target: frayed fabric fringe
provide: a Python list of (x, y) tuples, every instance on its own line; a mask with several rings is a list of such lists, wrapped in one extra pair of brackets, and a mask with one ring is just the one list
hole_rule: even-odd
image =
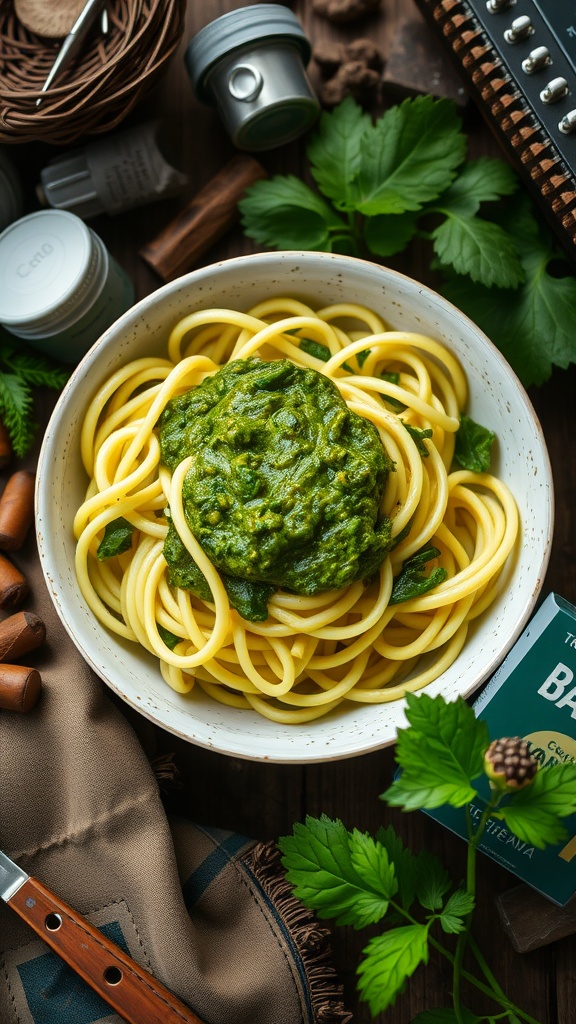
[(352, 1020), (352, 1015), (344, 1006), (342, 995), (342, 986), (339, 982), (336, 971), (332, 964), (329, 929), (319, 924), (312, 911), (305, 907), (293, 894), (293, 886), (287, 881), (281, 862), (281, 852), (274, 842), (259, 843), (244, 860), (246, 864), (263, 890), (280, 914), (296, 945), (308, 980), (311, 1002), (315, 1024), (349, 1024)]

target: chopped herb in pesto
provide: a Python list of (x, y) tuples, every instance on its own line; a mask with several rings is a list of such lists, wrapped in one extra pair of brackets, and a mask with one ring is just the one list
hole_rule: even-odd
[(436, 567), (426, 576), (426, 566), (428, 562), (438, 557), (440, 553), (436, 547), (429, 547), (418, 552), (410, 558), (403, 562), (401, 571), (395, 579), (389, 604), (397, 604), (426, 593), (444, 581), (447, 577), (447, 571), (441, 567)]
[[(168, 532), (164, 542), (163, 553), (168, 564), (167, 579), (170, 586), (190, 590), (204, 600), (213, 602), (213, 595), (205, 577), (182, 542), (168, 513)], [(221, 574), (221, 578), (229, 597), (230, 603), (244, 618), (250, 621), (265, 621), (268, 616), (267, 600), (274, 593), (275, 587), (267, 583), (250, 582)], [(165, 643), (170, 645), (158, 626)]]
[(375, 573), (391, 546), (391, 522), (380, 514), (381, 499), (392, 464), (373, 425), (348, 409), (333, 382), (317, 371), (298, 367), (287, 359), (266, 362), (253, 358), (229, 363), (197, 387), (171, 401), (158, 422), (162, 460), (172, 470), (189, 454), (195, 458), (183, 484), (183, 506), (190, 529), (215, 566), (223, 573), (236, 579), (267, 583), (309, 595), (338, 588)]
[(110, 557), (121, 554), (128, 550), (131, 546), (134, 527), (124, 517), (119, 517), (106, 525), (103, 538), (98, 547), (97, 552), (97, 556), (99, 560), (104, 560)]
[(426, 429), (414, 427), (413, 425), (403, 422), (403, 424), (415, 442), (417, 448), (419, 453), (422, 457), (429, 457), (429, 452), (427, 448), (423, 443), (424, 439), (430, 439), (433, 435), (432, 429)]
[(158, 623), (157, 625), (158, 632), (162, 640), (170, 650), (174, 650), (178, 643), (180, 643), (183, 638), (175, 634)]
[(326, 345), (307, 338), (301, 338), (299, 345), (300, 349), (310, 355), (326, 363), (330, 359), (331, 355), (330, 349)]
[(464, 469), (478, 473), (490, 471), (491, 459), (491, 449), (496, 435), (490, 430), (477, 423), (465, 414), (460, 417), (460, 425), (455, 437), (455, 458)]

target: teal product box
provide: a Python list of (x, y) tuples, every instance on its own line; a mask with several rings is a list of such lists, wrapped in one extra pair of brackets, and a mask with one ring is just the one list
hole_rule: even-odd
[[(532, 753), (542, 766), (576, 760), (576, 607), (552, 592), (545, 600), (473, 706), (477, 716), (487, 721), (490, 740), (508, 736), (520, 736), (529, 742)], [(540, 850), (519, 839), (497, 818), (489, 819), (478, 848), (546, 897), (563, 907), (576, 891), (576, 813), (563, 820), (570, 837), (563, 843)], [(448, 806), (424, 812), (466, 839), (465, 809)], [(478, 821), (489, 799), (488, 782), (482, 793), (483, 778), (475, 782), (480, 792), (479, 798), (469, 805), (473, 823)]]

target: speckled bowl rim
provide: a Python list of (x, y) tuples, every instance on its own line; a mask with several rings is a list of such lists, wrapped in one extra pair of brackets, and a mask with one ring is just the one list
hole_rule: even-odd
[[(160, 351), (170, 328), (185, 311), (215, 305), (247, 309), (266, 295), (288, 293), (301, 296), (317, 306), (346, 297), (375, 307), (395, 326), (440, 336), (456, 350), (470, 375), (472, 366), (470, 414), (495, 430), (500, 444), (495, 470), (512, 485), (520, 507), (523, 539), (497, 602), (477, 624), (456, 663), (425, 689), (428, 694), (441, 693), (448, 699), (472, 694), (494, 671), (520, 635), (536, 605), (548, 565), (553, 533), (554, 499), (551, 467), (542, 431), (527, 394), (499, 350), (463, 313), (428, 287), (383, 266), (350, 257), (314, 252), (270, 252), (233, 258), (193, 271), (142, 299), (104, 333), (73, 372), (56, 405), (41, 447), (36, 484), (36, 521), (38, 546), (45, 579), (57, 612), (74, 643), (90, 666), (122, 700), (166, 731), (206, 749), (241, 758), (303, 764), (359, 756), (391, 744), (405, 721), (403, 700), (376, 706), (352, 705), (306, 725), (279, 726), (249, 711), (228, 708), (206, 697), (177, 695), (163, 681), (154, 659), (136, 645), (116, 639), (97, 623), (82, 599), (74, 576), (71, 520), (85, 486), (78, 455), (79, 422), (87, 398), (116, 365), (155, 349)], [(488, 408), (496, 422), (490, 423), (475, 415), (491, 393), (495, 402)], [(227, 303), (210, 297), (225, 288)], [(510, 451), (519, 447), (516, 463)]]

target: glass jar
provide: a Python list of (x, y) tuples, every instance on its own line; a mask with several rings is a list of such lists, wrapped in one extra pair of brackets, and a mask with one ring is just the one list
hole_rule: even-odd
[(10, 333), (43, 352), (66, 363), (77, 363), (107, 327), (134, 303), (134, 290), (129, 278), (108, 252), (101, 239), (76, 216), (66, 211), (48, 210), (30, 214), (13, 223), (0, 234), (0, 324)]

